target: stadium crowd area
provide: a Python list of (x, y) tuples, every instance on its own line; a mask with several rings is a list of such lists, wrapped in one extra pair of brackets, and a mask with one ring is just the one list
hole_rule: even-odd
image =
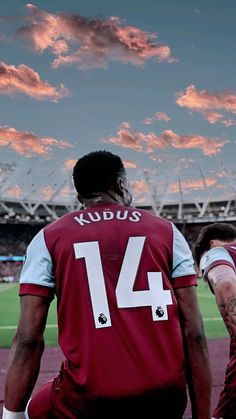
[[(0, 224), (0, 256), (25, 256), (27, 246), (30, 242), (34, 236), (42, 227), (41, 225), (33, 225), (25, 224), (27, 225), (13, 224)], [(22, 262), (16, 261), (0, 261), (0, 282), (8, 282), (17, 281), (19, 278), (20, 272), (22, 268)]]
[[(12, 224), (9, 223), (5, 224), (0, 224), (0, 256), (24, 256), (26, 252), (26, 248), (32, 239), (43, 226), (40, 224), (36, 225), (26, 224)], [(17, 281), (22, 267), (22, 262), (14, 261), (0, 261), (0, 282), (11, 281)], [(177, 227), (182, 233), (186, 239), (191, 249), (192, 249), (200, 230), (205, 224), (201, 223), (194, 224), (176, 224)]]
[(26, 248), (29, 243), (33, 237), (42, 227), (41, 225), (17, 224), (0, 224), (0, 255), (13, 256), (18, 256), (25, 255)]

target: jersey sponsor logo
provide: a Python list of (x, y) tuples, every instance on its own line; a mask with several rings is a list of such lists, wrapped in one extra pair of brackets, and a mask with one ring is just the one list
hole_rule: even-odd
[(128, 220), (132, 222), (139, 222), (142, 215), (139, 211), (131, 211), (130, 214), (128, 210), (120, 210), (112, 212), (107, 210), (108, 211), (103, 211), (100, 213), (96, 211), (95, 212), (91, 212), (81, 213), (74, 217), (74, 219), (79, 225), (84, 226), (95, 222), (112, 220), (114, 219), (122, 221)]

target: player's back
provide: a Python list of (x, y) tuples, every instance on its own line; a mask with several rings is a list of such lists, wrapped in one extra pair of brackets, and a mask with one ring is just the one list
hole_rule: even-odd
[(172, 277), (173, 261), (174, 237), (172, 224), (147, 212), (114, 204), (101, 204), (95, 207), (69, 214), (44, 229), (45, 242), (52, 259), (55, 271), (55, 279), (58, 308), (59, 344), (67, 360), (64, 373), (75, 383), (88, 400), (116, 400), (139, 395), (167, 391), (176, 393), (185, 391), (185, 376), (184, 359), (177, 304), (173, 290), (174, 285)]

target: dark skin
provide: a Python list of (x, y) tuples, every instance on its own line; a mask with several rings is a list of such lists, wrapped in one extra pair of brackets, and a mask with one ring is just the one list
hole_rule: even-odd
[(7, 409), (11, 411), (24, 411), (36, 382), (39, 373), (41, 357), (44, 349), (44, 338), (43, 336), (47, 318), (48, 310), (50, 304), (50, 300), (43, 297), (27, 295), (21, 297), (21, 312), (17, 331), (13, 341), (13, 345), (11, 351), (8, 363), (5, 388), (5, 399), (4, 404)]
[[(43, 337), (50, 301), (45, 298), (28, 295), (21, 297), (21, 312), (18, 329), (15, 337), (9, 361), (6, 379), (5, 394), (5, 407), (11, 411), (23, 411), (25, 407), (36, 382), (39, 371), (41, 358), (44, 347), (44, 341)], [(174, 290), (178, 301), (181, 319), (183, 337), (185, 348), (188, 379), (190, 393), (192, 405), (193, 419), (210, 419), (211, 375), (206, 340), (203, 329), (201, 317), (197, 301), (195, 287), (187, 287)], [(117, 184), (106, 193), (97, 193), (89, 200), (78, 195), (78, 198), (83, 204), (85, 208), (91, 207), (99, 202), (110, 203), (115, 203), (130, 206), (131, 202), (131, 195), (125, 174), (117, 179)]]
[(192, 419), (208, 419), (212, 416), (210, 414), (211, 390), (212, 380), (208, 349), (201, 316), (197, 299), (196, 289), (193, 285), (192, 287), (180, 288), (176, 289), (175, 293), (179, 306), (180, 316), (186, 361), (187, 378), (188, 386), (192, 409)]
[[(8, 364), (6, 379), (4, 404), (7, 409), (14, 412), (20, 411), (24, 411), (34, 387), (39, 373), (41, 358), (44, 348), (44, 338), (43, 336), (47, 318), (50, 300), (43, 297), (26, 295), (21, 297), (21, 312), (17, 332), (14, 338)], [(116, 185), (106, 193), (98, 193), (94, 194), (94, 198), (88, 200), (84, 199), (79, 195), (78, 198), (85, 208), (91, 207), (98, 202), (113, 203), (130, 206), (132, 199), (125, 173), (118, 177)]]

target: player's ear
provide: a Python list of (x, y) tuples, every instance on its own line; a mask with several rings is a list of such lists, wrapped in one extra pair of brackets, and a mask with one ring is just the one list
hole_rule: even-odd
[(123, 197), (124, 195), (124, 183), (122, 178), (120, 177), (118, 177), (116, 183), (115, 187), (115, 191), (119, 196)]
[(216, 239), (212, 239), (211, 241), (210, 239), (210, 248), (213, 248), (221, 245), (221, 241)]

